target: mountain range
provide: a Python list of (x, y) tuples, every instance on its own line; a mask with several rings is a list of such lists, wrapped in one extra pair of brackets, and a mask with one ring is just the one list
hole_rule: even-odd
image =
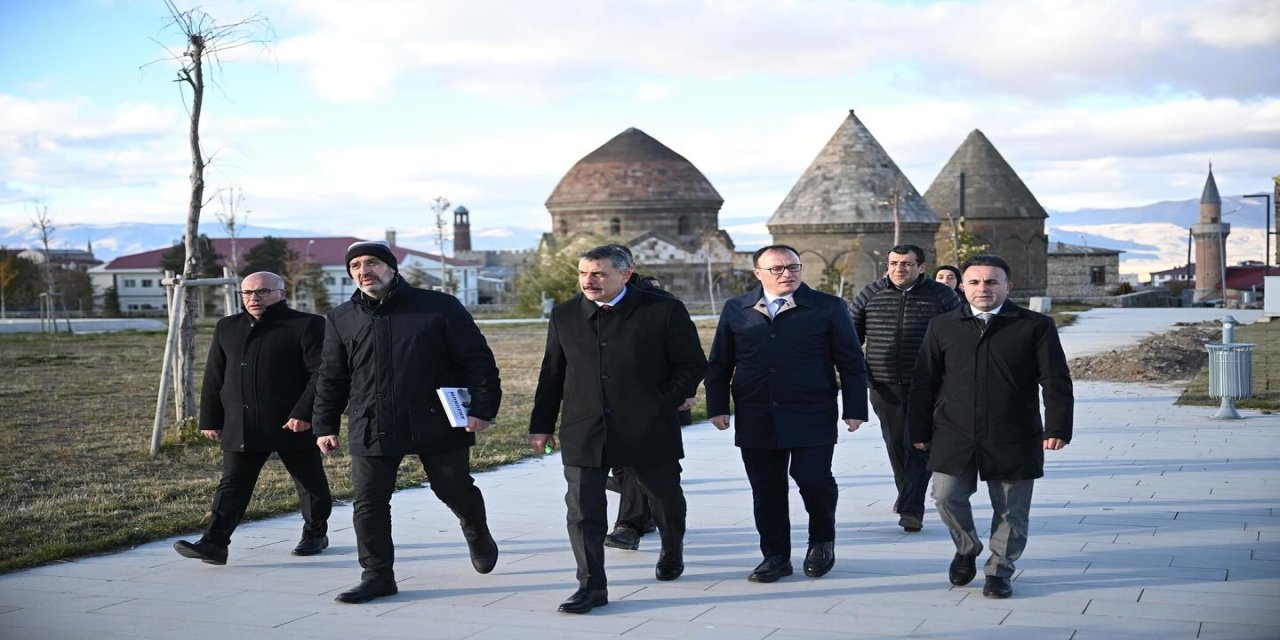
[[(1121, 273), (1137, 273), (1142, 280), (1148, 280), (1148, 273), (1183, 265), (1187, 262), (1188, 227), (1200, 220), (1198, 199), (1160, 202), (1138, 207), (1106, 209), (1084, 209), (1068, 212), (1049, 210), (1048, 233), (1051, 245), (1057, 242), (1121, 250)], [(57, 224), (52, 243), (55, 248), (84, 248), (91, 243), (96, 257), (107, 262), (119, 256), (170, 246), (182, 238), (184, 224), (120, 223), (112, 224)], [(1228, 262), (1234, 264), (1244, 260), (1263, 260), (1266, 218), (1264, 198), (1223, 197), (1223, 220), (1233, 226), (1226, 242)], [(474, 249), (518, 249), (535, 247), (546, 229), (522, 227), (488, 228), (474, 216), (471, 230)], [(725, 218), (720, 225), (729, 232), (739, 250), (752, 250), (771, 241), (763, 218)], [(12, 248), (39, 246), (38, 234), (28, 225), (0, 229), (0, 246)], [(265, 227), (246, 225), (240, 236), (312, 237), (329, 234), (312, 230)], [(434, 235), (399, 234), (396, 243), (434, 253), (436, 242)], [(212, 237), (226, 237), (220, 226), (205, 224), (205, 232)]]

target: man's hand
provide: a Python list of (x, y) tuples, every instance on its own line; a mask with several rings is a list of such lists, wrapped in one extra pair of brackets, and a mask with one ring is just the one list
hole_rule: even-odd
[(679, 411), (684, 411), (691, 410), (696, 404), (697, 399), (696, 396), (687, 398), (677, 409)]
[(861, 425), (866, 422), (863, 420), (849, 418), (851, 419), (844, 419), (844, 421), (848, 426), (848, 431), (853, 432), (857, 431)]
[(548, 448), (553, 451), (557, 445), (554, 435), (542, 433), (530, 433), (528, 436), (528, 442), (535, 453), (542, 454), (548, 453)]
[(494, 422), (472, 416), (468, 416), (468, 422), (465, 428), (466, 431), (475, 433), (483, 431), (490, 427)]
[(200, 432), (201, 436), (216, 441), (220, 440), (221, 430), (207, 429), (201, 429)]
[(322, 454), (328, 455), (338, 450), (339, 448), (339, 443), (338, 436), (334, 435), (318, 436), (316, 443)]
[(926, 442), (917, 442), (913, 444), (914, 448), (919, 450), (926, 451), (929, 449), (930, 443)]
[(296, 433), (307, 431), (311, 429), (311, 422), (294, 418), (290, 418), (283, 426), (282, 428)]
[(1043, 446), (1044, 450), (1060, 450), (1066, 446), (1067, 442), (1062, 439), (1056, 438), (1046, 438), (1043, 442)]
[(718, 430), (725, 430), (729, 427), (730, 419), (730, 415), (719, 415), (710, 417), (709, 420)]

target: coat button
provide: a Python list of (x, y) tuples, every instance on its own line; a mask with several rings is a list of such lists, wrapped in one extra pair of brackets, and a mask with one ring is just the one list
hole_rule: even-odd
[(769, 373), (776, 373), (776, 369), (771, 367), (768, 370)]
[(771, 402), (771, 406), (773, 407), (777, 407), (778, 405), (779, 404), (775, 401), (776, 402)]
[(775, 338), (777, 337), (775, 333), (770, 333), (769, 336), (771, 338)]
[(607, 374), (602, 374), (601, 377), (602, 380), (607, 380), (609, 379), (609, 375)]
[(240, 362), (240, 366), (247, 366), (247, 364), (246, 362), (242, 362), (241, 364)]
[(608, 342), (606, 341), (601, 341), (600, 344), (601, 347), (604, 347), (608, 345)]
[(244, 406), (243, 404), (243, 409), (248, 410), (250, 408), (249, 405), (245, 404)]

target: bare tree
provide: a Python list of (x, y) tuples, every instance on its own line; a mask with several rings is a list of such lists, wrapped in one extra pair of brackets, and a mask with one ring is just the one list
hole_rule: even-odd
[(438, 196), (432, 200), (430, 208), (435, 215), (436, 232), (438, 245), (441, 274), (440, 280), (441, 284), (441, 290), (452, 293), (451, 281), (448, 277), (447, 268), (445, 260), (445, 215), (451, 204), (444, 196)]
[[(212, 81), (221, 63), (220, 55), (230, 50), (248, 45), (266, 45), (273, 35), (269, 21), (261, 13), (231, 24), (220, 24), (211, 16), (199, 8), (179, 9), (173, 0), (164, 0), (170, 19), (166, 29), (177, 31), (184, 37), (184, 47), (179, 51), (165, 47), (169, 55), (163, 61), (178, 62), (177, 80), (185, 101), (190, 90), (189, 116), (190, 122), (188, 140), (191, 154), (190, 195), (184, 238), (185, 258), (182, 276), (184, 280), (198, 278), (200, 265), (199, 246), (199, 222), (204, 200), (206, 158), (201, 148), (200, 127), (206, 83), (206, 69)], [(173, 309), (171, 313), (181, 313), (181, 332), (178, 351), (179, 377), (182, 393), (177, 400), (179, 422), (195, 419), (195, 317), (199, 302), (197, 296), (188, 296), (182, 309)]]
[(242, 190), (233, 185), (225, 189), (218, 190), (217, 194), (221, 210), (215, 214), (220, 224), (229, 236), (231, 248), (228, 265), (234, 273), (239, 274), (239, 257), (237, 243), (239, 235), (243, 230), (244, 223), (250, 210), (245, 207), (245, 196)]
[(56, 229), (49, 214), (48, 205), (42, 202), (37, 202), (33, 205), (34, 211), (34, 217), (30, 226), (38, 232), (43, 247), (45, 288), (45, 304), (53, 333), (57, 332), (55, 309), (56, 294), (53, 274), (52, 257), (50, 250), (50, 241)]

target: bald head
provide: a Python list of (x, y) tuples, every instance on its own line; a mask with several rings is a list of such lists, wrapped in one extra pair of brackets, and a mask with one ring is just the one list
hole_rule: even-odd
[(240, 286), (241, 301), (246, 311), (255, 319), (261, 319), (267, 308), (285, 298), (285, 282), (282, 277), (272, 272), (263, 271), (251, 274), (243, 279)]

